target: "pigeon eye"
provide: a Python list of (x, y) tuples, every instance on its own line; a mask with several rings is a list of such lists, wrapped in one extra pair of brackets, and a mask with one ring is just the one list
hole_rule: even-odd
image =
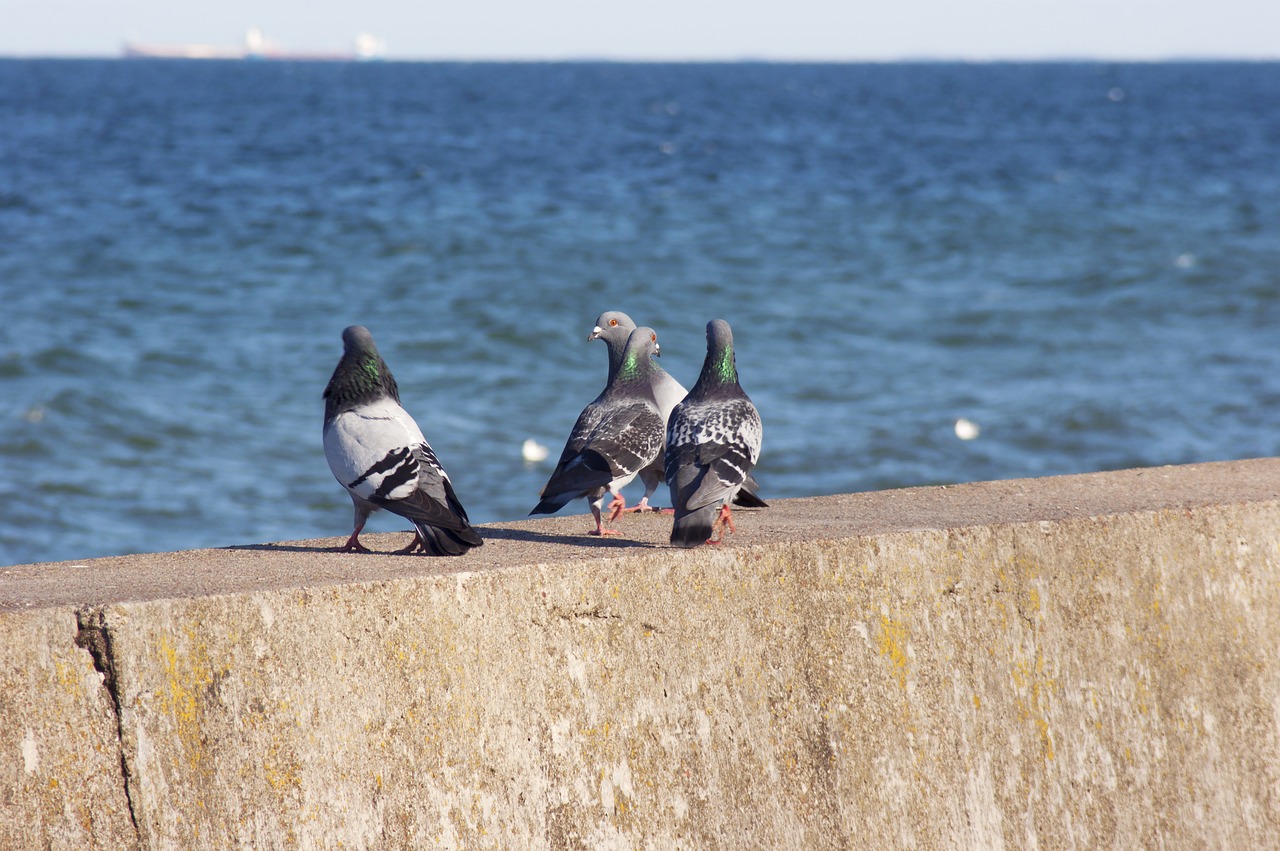
[(610, 327), (615, 327), (618, 325), (618, 321), (616, 319), (612, 319), (609, 323)]
[(651, 334), (651, 341), (656, 343), (657, 342), (656, 333), (655, 334)]

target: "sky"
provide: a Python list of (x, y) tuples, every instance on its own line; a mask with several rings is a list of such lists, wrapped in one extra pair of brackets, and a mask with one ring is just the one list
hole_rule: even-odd
[(258, 27), (272, 42), (293, 51), (349, 51), (358, 33), (369, 33), (384, 41), (387, 59), (519, 59), (887, 61), (901, 59), (1021, 60), (1034, 59), (1153, 60), (1179, 58), (1280, 59), (1280, 0), (842, 0), (422, 0), (222, 0), (198, 3), (161, 0), (0, 0), (0, 56), (116, 56), (125, 41), (241, 46), (247, 28)]

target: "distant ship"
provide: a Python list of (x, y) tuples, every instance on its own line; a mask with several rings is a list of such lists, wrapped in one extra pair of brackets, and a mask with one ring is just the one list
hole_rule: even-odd
[(366, 33), (356, 36), (353, 51), (349, 53), (289, 51), (266, 39), (259, 28), (251, 28), (246, 33), (243, 47), (233, 47), (199, 44), (143, 44), (126, 42), (123, 47), (124, 58), (150, 58), (204, 60), (258, 60), (329, 61), (363, 61), (381, 59), (385, 53), (385, 43), (375, 36)]

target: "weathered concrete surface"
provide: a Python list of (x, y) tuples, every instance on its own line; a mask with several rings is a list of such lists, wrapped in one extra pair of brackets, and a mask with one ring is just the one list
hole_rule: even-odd
[(0, 755), (0, 849), (42, 849), (131, 848), (137, 843), (125, 789), (116, 714), (89, 652), (74, 643), (78, 633), (75, 614), (66, 610), (48, 609), (0, 615)]
[[(687, 552), (647, 546), (565, 544), (583, 517), (491, 527), (477, 560), (345, 556), (291, 548), (174, 554), (169, 565), (189, 569), (203, 597), (166, 593), (182, 580), (158, 575), (149, 556), (133, 568), (38, 566), (0, 570), (0, 632), (16, 651), (0, 662), (0, 746), (18, 769), (5, 776), (0, 841), (38, 824), (55, 847), (112, 847), (135, 826), (117, 807), (127, 792), (141, 848), (303, 847), (686, 848), (1269, 847), (1280, 833), (1280, 462), (1271, 460), (791, 501), (742, 516), (731, 546)], [(106, 756), (61, 784), (80, 791), (49, 795), (47, 770), (91, 727)], [(118, 803), (96, 837), (82, 827), (83, 794)], [(622, 525), (640, 543), (659, 542), (670, 520), (637, 517)], [(114, 576), (124, 594), (76, 586), (76, 578)], [(22, 759), (29, 726), (43, 754), (30, 772)], [(117, 697), (126, 783), (112, 743)], [(56, 659), (64, 658), (84, 693), (58, 679)], [(105, 689), (80, 638), (113, 677)], [(385, 547), (403, 544), (403, 535), (372, 538)], [(866, 529), (867, 516), (897, 519)]]

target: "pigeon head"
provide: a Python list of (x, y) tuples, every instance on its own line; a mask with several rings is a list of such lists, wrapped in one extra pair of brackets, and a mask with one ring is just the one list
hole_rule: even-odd
[(636, 328), (635, 323), (627, 314), (616, 311), (607, 311), (597, 317), (596, 324), (588, 338), (588, 342), (598, 339), (603, 340), (607, 346), (609, 369), (609, 381), (611, 382), (621, 366), (623, 351), (630, 333)]
[(635, 323), (627, 314), (617, 311), (607, 311), (598, 316), (594, 327), (588, 338), (588, 342), (598, 339), (603, 339), (611, 345), (615, 344), (620, 348), (624, 346), (629, 335), (636, 327)]
[(637, 328), (630, 333), (623, 351), (617, 375), (618, 380), (627, 381), (648, 376), (654, 367), (652, 358), (661, 355), (656, 333), (652, 328), (643, 326)]
[(372, 384), (384, 384), (384, 376), (391, 375), (377, 349), (371, 334), (364, 326), (350, 326), (343, 331), (344, 360), (349, 358), (353, 361), (360, 375)]
[(738, 379), (733, 344), (733, 335), (729, 323), (721, 319), (716, 319), (709, 322), (706, 327), (707, 353), (702, 372), (699, 379), (700, 383), (705, 380), (717, 383), (736, 383)]
[(365, 326), (354, 325), (346, 328), (341, 335), (344, 345), (344, 351), (348, 353), (352, 352), (377, 354), (377, 349), (371, 334)]
[(385, 362), (381, 357), (368, 329), (362, 326), (350, 326), (343, 331), (344, 352), (324, 393), (327, 419), (342, 411), (386, 397), (399, 401), (398, 390), (395, 380)]

